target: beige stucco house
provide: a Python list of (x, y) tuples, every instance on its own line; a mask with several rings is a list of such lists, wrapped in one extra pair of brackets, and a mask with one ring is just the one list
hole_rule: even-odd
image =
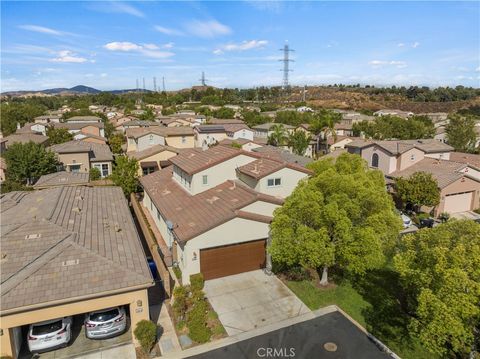
[(127, 152), (127, 156), (133, 158), (137, 160), (139, 164), (139, 168), (138, 172), (139, 176), (147, 175), (163, 168), (168, 167), (172, 163), (168, 160), (180, 153), (181, 149), (169, 146), (156, 145), (146, 149), (142, 151), (132, 152)]
[(71, 172), (89, 173), (91, 168), (98, 168), (102, 178), (109, 176), (112, 172), (113, 156), (108, 145), (98, 143), (83, 141), (78, 141), (74, 140), (68, 142), (51, 146), (49, 149), (57, 154), (58, 161), (61, 163), (66, 171)]
[(275, 209), (279, 207), (300, 181), (312, 173), (303, 166), (278, 159), (269, 158), (261, 154), (226, 146), (213, 146), (207, 150), (197, 149), (189, 149), (170, 159), (173, 165), (164, 170), (142, 177), (140, 181), (144, 191), (143, 205), (154, 220), (162, 238), (158, 238), (171, 252), (175, 264), (181, 270), (183, 283), (189, 283), (191, 274), (202, 273), (206, 280), (266, 267), (266, 248), (269, 231), (269, 225)]
[(180, 149), (185, 148), (194, 148), (194, 133), (192, 128), (183, 126), (181, 127), (172, 127), (154, 126), (156, 127), (132, 128), (126, 130), (127, 144), (127, 152), (142, 151), (150, 147), (157, 145), (170, 146), (175, 147)]
[[(0, 263), (1, 273), (0, 334), (0, 355), (17, 358), (21, 346), (26, 344), (23, 328), (33, 323), (69, 316), (78, 315), (115, 306), (125, 306), (129, 311), (132, 333), (139, 320), (149, 319), (149, 307), (147, 289), (154, 284), (139, 237), (122, 190), (118, 187), (61, 186), (32, 192), (11, 192), (0, 197), (2, 211), (1, 236), (2, 259)], [(101, 216), (97, 210), (102, 209)]]

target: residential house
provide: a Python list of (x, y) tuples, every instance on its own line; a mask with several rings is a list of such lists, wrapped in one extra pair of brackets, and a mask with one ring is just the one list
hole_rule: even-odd
[(152, 121), (133, 119), (132, 120), (124, 122), (122, 125), (124, 132), (129, 129), (136, 128), (145, 128), (155, 126), (160, 126), (159, 122)]
[(151, 127), (126, 129), (127, 145), (127, 152), (138, 151), (142, 151), (155, 145), (171, 146), (178, 148), (194, 148), (194, 130), (190, 127), (174, 127), (152, 126)]
[(102, 119), (100, 117), (94, 116), (74, 116), (64, 120), (65, 122), (70, 123), (102, 123)]
[(169, 117), (184, 122), (186, 126), (194, 126), (204, 124), (206, 123), (206, 116), (198, 114), (194, 114), (196, 113), (193, 111), (185, 110), (179, 112), (175, 114), (170, 115)]
[(381, 109), (381, 110), (374, 112), (374, 116), (394, 116), (403, 118), (407, 118), (415, 114), (412, 112), (399, 110), (397, 109)]
[(163, 168), (168, 167), (172, 163), (168, 160), (181, 152), (181, 149), (176, 148), (169, 146), (159, 145), (155, 145), (145, 149), (141, 151), (131, 152), (127, 152), (127, 156), (133, 158), (137, 160), (139, 164), (139, 170), (138, 172), (139, 176), (146, 175), (150, 174)]
[(337, 135), (342, 136), (352, 136), (354, 135), (353, 130), (353, 123), (348, 121), (343, 121), (339, 123), (337, 123), (334, 125), (334, 129)]
[(269, 145), (264, 146), (260, 146), (252, 149), (253, 152), (258, 153), (265, 157), (282, 161), (303, 166), (305, 167), (308, 163), (314, 162), (312, 158), (306, 156), (302, 156), (294, 154), (288, 150), (273, 146)]
[(438, 217), (442, 212), (455, 213), (472, 210), (479, 207), (480, 187), (480, 179), (478, 175), (479, 167), (465, 163), (467, 159), (461, 162), (452, 159), (461, 159), (462, 155), (452, 155), (453, 147), (430, 138), (424, 140), (384, 141), (376, 141), (356, 140), (345, 146), (349, 152), (361, 155), (372, 168), (377, 168), (383, 172), (387, 179), (392, 180), (399, 177), (410, 177), (413, 173), (421, 171), (429, 173), (437, 180), (441, 197), (441, 202), (434, 210), (434, 214)]
[(27, 123), (22, 127), (20, 128), (19, 124), (17, 125), (17, 129), (15, 133), (20, 134), (29, 133), (40, 134), (44, 136), (47, 136), (47, 132), (48, 124), (42, 123)]
[(89, 173), (91, 168), (95, 168), (99, 169), (102, 178), (109, 176), (112, 172), (113, 156), (108, 145), (89, 142), (79, 141), (74, 140), (67, 142), (51, 146), (49, 149), (57, 154), (58, 161), (63, 165), (64, 169), (68, 172)]
[(213, 125), (234, 125), (232, 124), (241, 125), (246, 123), (243, 120), (239, 119), (222, 119), (212, 118), (208, 120), (208, 124)]
[(89, 173), (74, 172), (60, 171), (49, 174), (41, 176), (34, 185), (34, 189), (43, 189), (55, 187), (68, 186), (89, 185)]
[(60, 115), (41, 115), (43, 116), (38, 116), (34, 118), (34, 122), (37, 123), (47, 124), (50, 123), (59, 123), (60, 121), (62, 116)]
[(5, 145), (6, 149), (8, 149), (12, 144), (17, 143), (25, 143), (32, 142), (46, 146), (48, 143), (48, 137), (41, 135), (43, 134), (29, 133), (21, 133), (19, 134), (15, 133), (5, 137), (2, 139)]
[(241, 146), (241, 149), (247, 151), (251, 151), (256, 148), (262, 147), (263, 145), (258, 143), (253, 140), (249, 140), (240, 138), (238, 139), (226, 138), (218, 142), (219, 145), (226, 146), (230, 147)]
[(435, 127), (435, 132), (436, 132), (433, 138), (438, 141), (442, 142), (443, 143), (447, 143), (447, 134), (445, 126)]
[(290, 125), (273, 123), (267, 123), (259, 125), (253, 127), (255, 137), (264, 138), (268, 138), (273, 131), (272, 132), (272, 127), (276, 125), (282, 125), (286, 132), (288, 133), (292, 133), (295, 129), (295, 127)]
[(129, 329), (132, 333), (139, 321), (149, 319), (149, 300), (147, 291), (154, 283), (138, 233), (122, 190), (118, 187), (61, 186), (47, 189), (24, 192), (12, 192), (1, 195), (0, 200), (2, 218), (0, 243), (2, 250), (2, 258), (0, 262), (1, 277), (0, 326), (0, 355), (14, 358), (18, 357), (25, 333), (24, 328), (30, 324), (69, 316), (79, 316), (80, 320), (86, 313), (124, 305), (129, 313)]
[(174, 165), (139, 179), (144, 191), (143, 205), (161, 234), (161, 238), (157, 238), (171, 253), (175, 265), (181, 270), (183, 284), (189, 284), (191, 274), (202, 273), (205, 279), (210, 279), (262, 268), (266, 265), (266, 247), (270, 229), (269, 225), (275, 209), (279, 207), (300, 181), (310, 175), (310, 171), (299, 165), (226, 146), (215, 146), (206, 150), (198, 149), (189, 149), (170, 159)]
[(107, 143), (107, 139), (105, 137), (93, 135), (94, 134), (87, 134), (81, 133), (74, 136), (74, 138), (75, 140), (87, 142), (97, 143), (101, 144), (105, 144)]
[(201, 147), (210, 146), (220, 142), (225, 139), (228, 138), (235, 140), (238, 139), (243, 139), (253, 141), (253, 130), (244, 124), (225, 124), (223, 125), (204, 125), (196, 126), (194, 130), (195, 132), (195, 147)]
[(55, 128), (63, 128), (67, 129), (69, 133), (73, 134), (75, 139), (80, 139), (84, 137), (83, 135), (92, 135), (100, 137), (105, 137), (104, 122), (95, 122), (74, 122), (58, 123), (54, 123), (51, 125)]
[(450, 160), (468, 165), (463, 172), (468, 172), (469, 175), (475, 178), (480, 180), (480, 155), (476, 154), (465, 153), (459, 152), (450, 152)]
[(329, 147), (329, 151), (332, 152), (340, 149), (344, 149), (346, 145), (347, 145), (352, 142), (360, 139), (357, 137), (353, 137), (337, 135), (336, 137), (331, 136), (327, 138), (327, 142)]

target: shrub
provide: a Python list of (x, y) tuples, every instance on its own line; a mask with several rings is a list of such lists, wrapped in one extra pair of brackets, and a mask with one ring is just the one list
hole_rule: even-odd
[(156, 324), (151, 321), (147, 320), (142, 320), (137, 323), (134, 333), (135, 338), (139, 341), (142, 348), (147, 354), (150, 351), (154, 344), (156, 340), (157, 329)]
[(447, 222), (449, 220), (450, 216), (451, 215), (447, 212), (442, 212), (439, 217), (439, 219), (443, 222)]
[(190, 278), (190, 284), (192, 292), (202, 290), (204, 286), (204, 279), (202, 274), (200, 273), (189, 276), (191, 277)]
[(187, 304), (188, 292), (185, 286), (178, 286), (176, 287), (175, 287), (173, 292), (174, 298), (173, 309), (175, 314), (177, 318), (182, 319), (185, 315), (187, 308)]
[(193, 307), (187, 314), (187, 326), (189, 330), (189, 335), (191, 339), (198, 343), (204, 343), (210, 340), (212, 334), (211, 330), (207, 325), (207, 318), (208, 306), (205, 301), (198, 301)]
[(299, 266), (294, 266), (296, 267), (291, 267), (286, 270), (284, 274), (285, 274), (287, 280), (292, 281), (297, 281), (308, 280), (310, 279), (310, 275), (308, 271), (304, 268)]
[(177, 279), (180, 281), (182, 280), (182, 274), (181, 270), (178, 266), (174, 266), (173, 269), (173, 271)]
[(101, 178), (101, 174), (99, 169), (95, 167), (90, 169), (89, 176), (90, 181), (95, 181), (100, 179)]

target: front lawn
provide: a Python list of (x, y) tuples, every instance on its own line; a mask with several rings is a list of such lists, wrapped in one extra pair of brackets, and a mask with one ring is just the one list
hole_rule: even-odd
[(310, 309), (315, 310), (333, 304), (337, 305), (379, 339), (402, 358), (425, 359), (439, 357), (425, 350), (417, 340), (411, 338), (407, 330), (408, 316), (402, 310), (399, 296), (402, 291), (399, 287), (399, 281), (395, 272), (387, 267), (380, 270), (374, 271), (364, 278), (337, 281), (338, 283), (325, 289), (316, 287), (310, 280), (296, 281), (285, 280), (288, 286)]

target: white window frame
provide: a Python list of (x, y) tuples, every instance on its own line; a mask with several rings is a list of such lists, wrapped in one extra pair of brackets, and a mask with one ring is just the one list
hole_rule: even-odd
[(208, 185), (208, 175), (202, 175), (202, 184), (204, 185)]
[[(280, 187), (282, 184), (281, 177), (276, 177), (274, 178), (268, 178), (267, 181), (267, 187), (271, 188), (272, 187)], [(273, 184), (270, 185), (269, 182), (272, 181), (273, 181)], [(278, 185), (277, 183), (278, 180)]]

